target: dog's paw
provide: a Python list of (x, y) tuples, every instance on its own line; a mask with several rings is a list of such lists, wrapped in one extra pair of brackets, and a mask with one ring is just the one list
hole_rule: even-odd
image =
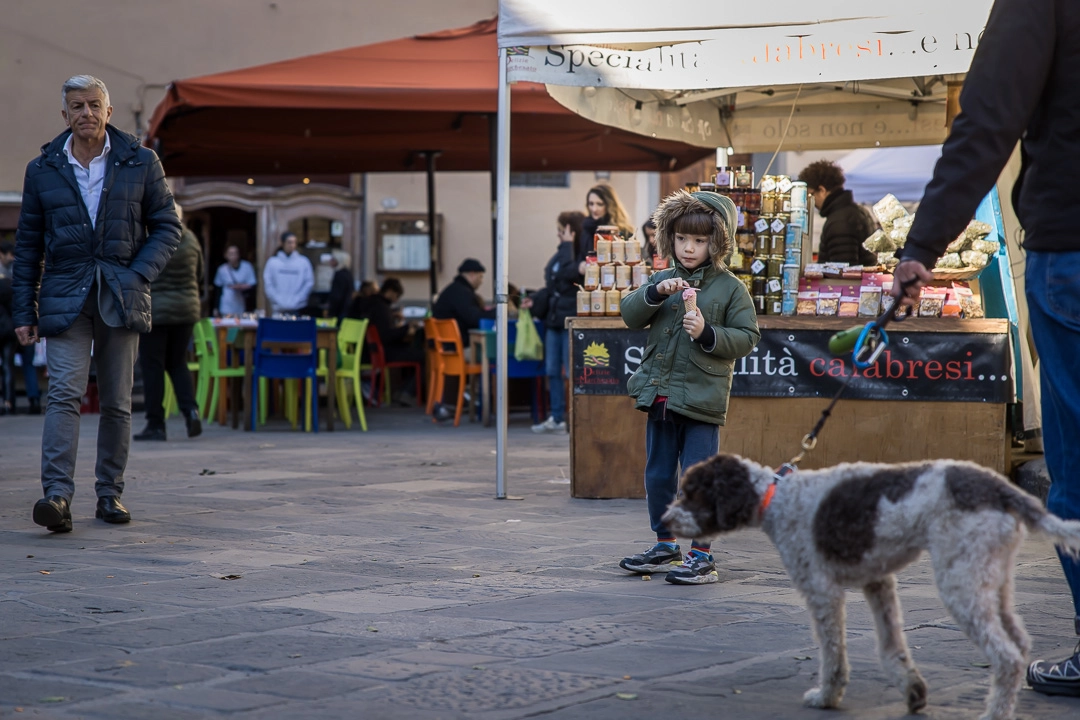
[(905, 695), (909, 713), (914, 714), (926, 707), (927, 703), (928, 691), (926, 683), (917, 670), (912, 669), (909, 673), (908, 683)]
[(831, 694), (826, 693), (818, 686), (807, 691), (804, 695), (803, 700), (805, 706), (815, 708), (834, 708), (838, 706), (839, 702), (839, 698)]

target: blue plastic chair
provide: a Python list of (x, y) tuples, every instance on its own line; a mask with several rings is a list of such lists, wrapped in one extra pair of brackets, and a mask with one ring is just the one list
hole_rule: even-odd
[[(507, 378), (528, 378), (533, 380), (533, 390), (530, 404), (531, 415), (535, 421), (546, 411), (544, 390), (545, 372), (545, 360), (533, 361), (518, 361), (514, 356), (514, 348), (516, 343), (517, 319), (507, 318), (507, 341), (508, 345)], [(491, 372), (496, 373), (496, 359), (497, 351), (495, 339), (495, 320), (485, 318), (480, 320), (480, 329), (489, 333), (487, 346)], [(541, 338), (545, 336), (546, 329), (541, 320), (534, 318), (533, 321)]]
[(253, 356), (251, 424), (253, 429), (258, 427), (259, 381), (263, 378), (305, 379), (308, 404), (305, 410), (305, 424), (318, 433), (318, 378), (317, 326), (314, 319), (288, 320), (268, 319), (259, 319)]

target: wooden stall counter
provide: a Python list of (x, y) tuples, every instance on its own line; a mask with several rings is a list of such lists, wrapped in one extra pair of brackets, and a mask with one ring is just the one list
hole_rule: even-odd
[[(721, 451), (739, 454), (774, 467), (793, 456), (831, 398), (849, 374), (855, 374), (821, 434), (817, 447), (800, 465), (807, 469), (854, 461), (895, 462), (934, 458), (964, 458), (1005, 473), (1009, 470), (1011, 441), (1007, 420), (1008, 404), (1016, 400), (1008, 321), (1000, 319), (973, 320), (918, 318), (889, 326), (890, 346), (875, 365), (863, 372), (853, 369), (848, 358), (832, 357), (826, 344), (834, 332), (868, 321), (860, 318), (840, 318), (761, 316), (762, 341), (750, 356), (736, 362), (727, 424), (720, 432)], [(648, 330), (631, 330), (617, 317), (577, 317), (569, 319), (572, 392), (570, 406), (571, 496), (581, 498), (644, 498), (645, 413), (636, 410), (626, 392), (626, 381), (639, 366)]]

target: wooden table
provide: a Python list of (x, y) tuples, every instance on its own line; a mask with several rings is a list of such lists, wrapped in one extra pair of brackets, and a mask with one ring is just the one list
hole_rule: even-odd
[[(227, 368), (226, 361), (227, 336), (230, 329), (237, 328), (243, 335), (244, 367), (245, 372), (242, 390), (242, 403), (246, 418), (243, 424), (245, 430), (249, 431), (253, 429), (251, 424), (253, 355), (256, 337), (257, 321), (233, 320), (215, 321), (218, 341), (220, 367)], [(337, 328), (319, 325), (317, 329), (317, 350), (327, 350), (327, 430), (333, 432), (336, 403)], [(233, 399), (233, 429), (238, 427), (238, 407), (241, 403), (236, 395), (234, 386)], [(218, 403), (218, 422), (223, 425), (227, 424), (227, 412), (225, 403)], [(224, 397), (227, 378), (220, 378), (220, 397)], [(232, 355), (232, 367), (239, 367), (239, 359), (235, 351)]]
[[(484, 426), (490, 426), (493, 421), (491, 410), (490, 367), (488, 351), (488, 341), (489, 331), (477, 329), (468, 330), (470, 340), (471, 362), (475, 363), (479, 362), (481, 366), (480, 384), (481, 404), (481, 421)], [(469, 418), (475, 417), (470, 407)], [(479, 352), (479, 361), (476, 357)], [(495, 333), (490, 333), (493, 337)]]

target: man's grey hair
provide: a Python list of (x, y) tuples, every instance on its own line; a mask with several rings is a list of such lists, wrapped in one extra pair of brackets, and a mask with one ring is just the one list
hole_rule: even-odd
[(103, 95), (106, 107), (111, 106), (109, 92), (103, 81), (95, 77), (88, 75), (75, 75), (68, 79), (62, 86), (62, 108), (67, 111), (66, 98), (69, 91), (88, 90), (95, 88), (99, 89)]

